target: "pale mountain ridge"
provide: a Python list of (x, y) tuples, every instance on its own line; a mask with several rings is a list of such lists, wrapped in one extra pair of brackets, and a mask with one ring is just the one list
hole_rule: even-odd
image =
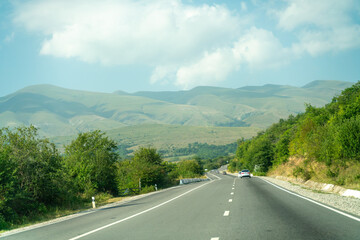
[(309, 103), (316, 106), (322, 106), (330, 101), (332, 97), (353, 84), (349, 82), (335, 81), (314, 81), (302, 87), (298, 87), (278, 85), (267, 85), (256, 87), (244, 87), (236, 89), (213, 87), (199, 87), (186, 91), (140, 92), (131, 94), (119, 91), (114, 93), (103, 93), (74, 90), (62, 88), (51, 85), (36, 85), (27, 87), (7, 96), (0, 98), (0, 127), (12, 127), (32, 124), (40, 128), (40, 134), (48, 137), (73, 135), (79, 132), (97, 129), (108, 130), (143, 124), (161, 124), (165, 125), (243, 127), (264, 128), (277, 121), (281, 118), (304, 111), (304, 103)]

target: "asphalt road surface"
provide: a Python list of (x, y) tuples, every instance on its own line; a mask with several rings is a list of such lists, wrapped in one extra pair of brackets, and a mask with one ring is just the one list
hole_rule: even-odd
[(80, 239), (87, 240), (112, 239), (133, 240), (142, 239), (187, 240), (192, 239), (196, 240), (255, 239), (292, 239), (326, 239), (330, 240), (343, 239), (360, 239), (360, 218), (352, 215), (345, 215), (285, 191), (259, 178), (241, 179), (226, 175), (213, 175), (214, 180), (186, 185), (166, 190), (117, 206), (97, 210), (85, 215), (57, 223), (3, 237), (3, 239), (50, 240), (63, 239), (70, 240)]

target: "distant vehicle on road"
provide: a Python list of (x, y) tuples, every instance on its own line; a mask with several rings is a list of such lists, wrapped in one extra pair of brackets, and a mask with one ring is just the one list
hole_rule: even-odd
[(245, 169), (241, 171), (240, 171), (238, 175), (239, 178), (247, 177), (251, 178), (251, 174), (249, 170)]
[(222, 173), (223, 175), (227, 175), (226, 171), (223, 171)]

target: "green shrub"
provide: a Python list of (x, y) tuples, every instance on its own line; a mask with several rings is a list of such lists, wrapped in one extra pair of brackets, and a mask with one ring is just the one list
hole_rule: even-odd
[(345, 177), (340, 177), (336, 180), (336, 184), (341, 186), (345, 184)]
[(140, 193), (143, 194), (155, 191), (155, 186), (151, 186), (153, 185), (149, 186), (146, 186), (142, 188)]
[(266, 172), (254, 172), (252, 173), (256, 176), (266, 176)]
[(178, 169), (177, 170), (180, 177), (185, 178), (193, 178), (201, 176), (203, 174), (203, 170), (197, 160), (183, 160), (176, 165), (178, 165)]
[(340, 144), (342, 151), (342, 156), (349, 159), (353, 159), (360, 160), (360, 114), (359, 116), (355, 116), (349, 119), (344, 120), (338, 129), (339, 129), (338, 140)]
[(311, 173), (307, 170), (301, 167), (297, 166), (294, 170), (293, 168), (293, 177), (294, 175), (297, 179), (298, 177), (306, 181), (310, 179), (311, 177)]
[(9, 226), (9, 225), (5, 220), (4, 216), (1, 214), (0, 215), (0, 231), (3, 230), (7, 229)]
[(334, 171), (333, 171), (329, 168), (328, 167), (326, 174), (327, 177), (334, 178), (338, 177), (339, 173), (339, 170), (337, 169)]

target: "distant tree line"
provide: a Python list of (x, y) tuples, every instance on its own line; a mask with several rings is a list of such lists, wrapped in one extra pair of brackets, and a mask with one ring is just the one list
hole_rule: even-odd
[[(336, 180), (339, 174), (339, 167), (347, 168), (353, 163), (358, 164), (360, 161), (360, 81), (351, 87), (344, 90), (340, 95), (333, 98), (332, 102), (323, 107), (318, 108), (307, 104), (305, 112), (296, 116), (291, 116), (286, 120), (281, 119), (278, 123), (274, 124), (265, 131), (261, 132), (255, 137), (249, 140), (240, 139), (236, 152), (236, 158), (231, 161), (229, 165), (229, 170), (236, 171), (245, 168), (262, 172), (266, 172), (271, 168), (286, 163), (291, 156), (298, 157), (305, 159), (304, 165), (311, 161), (325, 164), (328, 168), (327, 175)], [(313, 173), (304, 167), (296, 167), (293, 172), (294, 176), (306, 179), (310, 179)], [(360, 171), (359, 173), (348, 177), (347, 181), (355, 181), (360, 182)], [(338, 181), (340, 184), (345, 182)]]
[(174, 149), (170, 152), (166, 150), (160, 150), (160, 153), (165, 154), (170, 157), (196, 155), (196, 157), (200, 158), (201, 159), (213, 159), (233, 154), (235, 153), (237, 147), (237, 143), (236, 142), (224, 145), (214, 145), (206, 143), (201, 143), (196, 142), (192, 143), (190, 143), (187, 147), (183, 148), (176, 148)]
[(232, 155), (225, 155), (227, 156), (223, 156), (215, 158), (206, 159), (202, 159), (196, 156), (195, 156), (194, 160), (196, 160), (202, 168), (203, 169), (209, 171), (215, 169), (217, 169), (229, 163), (234, 156)]
[(141, 192), (153, 191), (155, 183), (160, 189), (176, 184), (180, 178), (198, 177), (203, 175), (203, 170), (198, 160), (188, 160), (175, 163), (165, 162), (155, 148), (140, 148), (134, 152), (134, 156), (130, 159), (122, 160), (119, 156), (118, 147), (116, 143), (99, 130), (78, 134), (77, 138), (65, 147), (65, 151), (62, 155), (49, 140), (38, 136), (38, 130), (33, 126), (13, 129), (5, 128), (0, 129), (0, 230), (9, 228), (13, 225), (21, 224), (43, 214), (60, 209), (76, 209), (83, 206), (94, 196), (98, 198), (102, 196), (118, 196), (123, 189), (132, 188), (139, 188), (141, 183)]

